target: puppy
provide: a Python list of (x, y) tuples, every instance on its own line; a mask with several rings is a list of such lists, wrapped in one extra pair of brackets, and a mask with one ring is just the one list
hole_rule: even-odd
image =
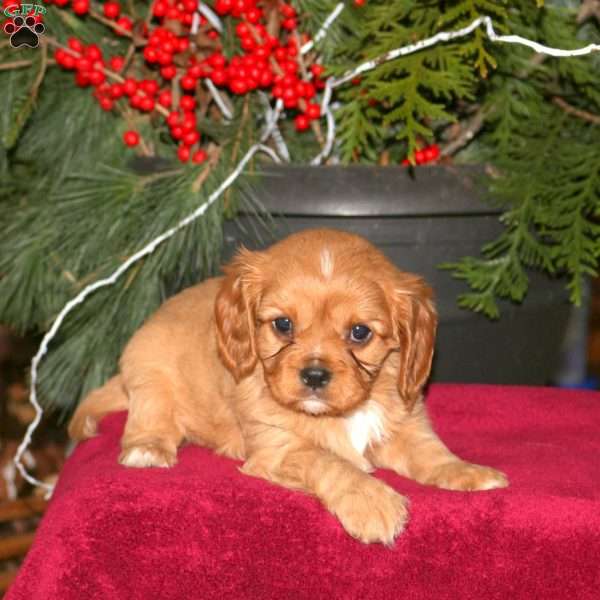
[(315, 495), (339, 519), (348, 533), (361, 541), (391, 544), (407, 522), (407, 499), (368, 473), (380, 466), (420, 482), (452, 490), (487, 490), (508, 485), (505, 475), (494, 469), (465, 462), (451, 453), (430, 428), (421, 391), (430, 371), (437, 320), (430, 289), (420, 277), (400, 271), (366, 240), (349, 233), (324, 229), (299, 232), (261, 252), (241, 250), (225, 270), (225, 276), (208, 280), (173, 297), (162, 306), (130, 340), (121, 358), (119, 374), (91, 393), (77, 409), (68, 429), (76, 441), (95, 435), (98, 420), (109, 411), (128, 409), (119, 462), (130, 467), (170, 467), (176, 463), (177, 447), (185, 440), (212, 448), (215, 452), (243, 461), (242, 472)]

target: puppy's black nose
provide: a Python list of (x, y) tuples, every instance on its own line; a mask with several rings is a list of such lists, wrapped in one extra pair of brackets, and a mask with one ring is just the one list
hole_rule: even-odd
[(314, 366), (305, 368), (300, 371), (300, 378), (305, 385), (313, 389), (323, 388), (327, 385), (331, 378), (331, 373), (329, 370), (319, 367)]

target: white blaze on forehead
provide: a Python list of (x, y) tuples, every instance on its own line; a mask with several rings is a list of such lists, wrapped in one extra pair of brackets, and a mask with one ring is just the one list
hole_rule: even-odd
[(382, 415), (380, 407), (372, 402), (368, 402), (366, 406), (356, 411), (345, 419), (346, 428), (351, 444), (358, 453), (362, 455), (370, 444), (381, 442), (384, 438), (385, 433)]
[(333, 273), (334, 263), (333, 256), (328, 248), (324, 248), (321, 252), (320, 257), (321, 272), (326, 279), (330, 279)]

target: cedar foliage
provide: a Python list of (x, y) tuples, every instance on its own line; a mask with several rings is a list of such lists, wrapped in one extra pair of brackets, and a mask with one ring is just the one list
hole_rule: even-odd
[[(600, 172), (600, 55), (563, 59), (541, 57), (521, 45), (489, 43), (482, 28), (472, 34), (383, 64), (335, 92), (337, 139), (333, 160), (374, 164), (382, 158), (396, 164), (425, 144), (437, 141), (444, 151), (479, 116), (472, 140), (455, 146), (446, 160), (487, 163), (493, 175), (487, 182), (491, 200), (503, 208), (504, 233), (483, 248), (481, 257), (466, 257), (446, 265), (471, 288), (458, 299), (462, 306), (497, 318), (500, 298), (520, 302), (526, 297), (529, 268), (566, 276), (570, 299), (579, 304), (585, 277), (596, 274), (599, 254)], [(158, 160), (151, 171), (133, 163), (120, 138), (128, 126), (118, 114), (102, 112), (86, 90), (75, 88), (71, 75), (51, 64), (49, 48), (17, 50), (0, 44), (0, 66), (27, 59), (30, 66), (0, 69), (0, 315), (0, 319), (21, 331), (46, 331), (63, 305), (87, 284), (111, 273), (122, 261), (206, 200), (260, 135), (265, 107), (257, 95), (242, 98), (230, 95), (235, 117), (229, 124), (208, 118), (201, 123), (202, 132), (221, 148), (217, 163), (206, 166), (181, 165), (172, 159), (176, 148), (165, 131), (148, 117), (136, 118), (135, 127), (151, 142)], [(167, 296), (218, 270), (223, 220), (249, 199), (247, 177), (239, 182), (202, 217), (132, 268), (116, 285), (97, 291), (68, 316), (42, 365), (41, 395), (44, 405), (67, 412), (86, 391), (102, 383), (115, 369), (118, 356), (130, 335)], [(466, 25), (479, 16), (490, 15), (498, 33), (514, 33), (555, 47), (573, 48), (600, 41), (599, 23), (593, 15), (583, 20), (580, 2), (457, 0), (444, 2), (368, 0), (360, 9), (350, 2), (317, 49), (329, 74), (337, 75), (399, 46)], [(107, 55), (124, 54), (129, 43), (99, 23), (47, 4), (46, 32), (63, 43), (70, 35), (99, 45)], [(295, 0), (301, 30), (314, 34), (337, 3), (333, 0)], [(311, 133), (297, 133), (288, 118), (279, 125), (294, 162), (307, 162), (320, 148)], [(150, 3), (136, 0), (128, 3), (142, 19)], [(210, 168), (199, 191), (193, 191), (201, 171)], [(224, 51), (235, 52), (237, 40), (231, 35)], [(259, 174), (261, 162), (257, 158), (248, 171)]]

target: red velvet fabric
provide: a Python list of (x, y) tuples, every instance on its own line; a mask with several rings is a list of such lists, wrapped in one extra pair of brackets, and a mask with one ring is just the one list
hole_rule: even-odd
[(101, 435), (80, 445), (65, 466), (53, 498), (22, 568), (6, 600), (125, 599), (129, 600), (298, 599), (540, 599), (600, 599), (600, 393), (539, 388), (450, 385), (434, 385), (426, 400), (436, 429), (452, 450), (466, 459), (499, 468), (507, 473), (511, 482), (509, 489), (469, 493), (453, 492), (422, 486), (384, 470), (375, 474), (411, 499), (410, 524), (392, 549), (379, 545), (364, 546), (350, 537), (316, 499), (238, 473), (237, 463), (192, 445), (180, 450), (178, 465), (172, 469), (127, 469), (117, 464), (118, 443), (126, 415), (111, 415), (102, 422)]

